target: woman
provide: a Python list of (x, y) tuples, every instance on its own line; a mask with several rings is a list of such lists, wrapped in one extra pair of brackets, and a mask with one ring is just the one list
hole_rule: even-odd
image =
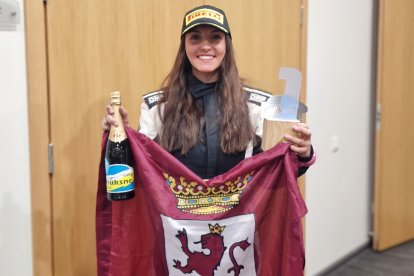
[[(266, 92), (245, 88), (240, 79), (235, 61), (230, 29), (224, 12), (216, 7), (205, 5), (193, 9), (187, 12), (183, 21), (180, 46), (172, 70), (166, 78), (162, 90), (146, 94), (141, 109), (140, 132), (153, 139), (199, 176), (204, 179), (225, 173), (245, 158), (261, 152), (262, 119), (260, 117), (260, 102), (247, 97), (250, 93), (269, 96)], [(292, 128), (300, 138), (285, 135), (285, 140), (291, 143), (291, 150), (297, 154), (301, 165), (299, 175), (303, 174), (314, 159), (311, 143), (311, 133), (306, 124), (299, 123)], [(107, 113), (102, 122), (102, 129), (109, 130), (110, 126), (118, 124), (112, 117), (113, 111), (109, 104), (106, 109)], [(128, 124), (127, 111), (121, 107), (124, 124)]]

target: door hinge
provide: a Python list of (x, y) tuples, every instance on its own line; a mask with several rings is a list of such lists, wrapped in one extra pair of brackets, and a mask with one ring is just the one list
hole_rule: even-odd
[(300, 16), (300, 26), (303, 26), (304, 20), (304, 5), (301, 5)]
[(381, 129), (382, 117), (382, 111), (381, 104), (379, 103), (377, 103), (376, 108), (376, 130), (380, 130)]
[(49, 174), (52, 175), (54, 170), (54, 166), (53, 149), (53, 145), (51, 142), (48, 146), (48, 151), (49, 167)]

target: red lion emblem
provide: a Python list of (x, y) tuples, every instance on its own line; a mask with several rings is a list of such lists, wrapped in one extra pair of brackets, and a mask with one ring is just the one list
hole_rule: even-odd
[[(201, 240), (193, 243), (201, 243), (202, 249), (207, 249), (211, 252), (207, 255), (202, 252), (191, 252), (188, 247), (188, 239), (185, 227), (182, 231), (178, 230), (178, 234), (176, 236), (180, 241), (183, 252), (187, 255), (187, 265), (182, 266), (181, 261), (174, 259), (174, 267), (180, 270), (186, 275), (195, 271), (202, 276), (213, 276), (215, 271), (220, 265), (220, 263), (226, 249), (224, 245), (223, 237), (221, 234), (225, 227), (222, 227), (216, 224), (214, 226), (209, 224), (210, 233), (201, 235)], [(228, 269), (228, 273), (234, 270), (234, 275), (238, 276), (240, 272), (244, 267), (236, 262), (233, 251), (237, 247), (241, 247), (244, 252), (250, 244), (247, 239), (233, 244), (230, 248), (229, 252), (230, 260), (232, 261), (233, 267)]]

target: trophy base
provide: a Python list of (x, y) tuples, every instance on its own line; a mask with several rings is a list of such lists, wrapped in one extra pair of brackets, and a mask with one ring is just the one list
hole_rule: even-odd
[(298, 137), (297, 133), (293, 131), (292, 126), (300, 122), (298, 121), (288, 121), (272, 120), (264, 119), (262, 145), (262, 150), (266, 150), (271, 148), (280, 142), (284, 141), (284, 135), (287, 134)]

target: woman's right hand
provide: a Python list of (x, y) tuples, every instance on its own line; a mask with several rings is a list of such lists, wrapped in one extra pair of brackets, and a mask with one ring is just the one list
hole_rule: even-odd
[[(104, 117), (102, 120), (101, 124), (101, 128), (105, 131), (109, 131), (111, 126), (118, 126), (120, 122), (119, 122), (113, 117), (114, 112), (111, 105), (109, 103), (106, 107), (106, 112)], [(123, 124), (126, 126), (128, 126), (129, 122), (128, 121), (128, 115), (126, 109), (121, 106), (119, 109), (119, 112), (122, 118)]]

